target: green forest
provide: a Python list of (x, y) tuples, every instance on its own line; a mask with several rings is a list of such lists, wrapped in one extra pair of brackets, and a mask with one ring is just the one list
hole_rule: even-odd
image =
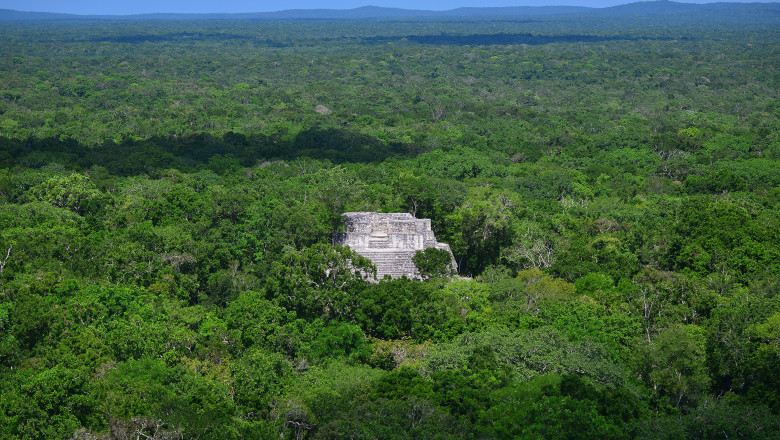
[[(777, 3), (734, 10), (621, 16), (591, 13), (513, 17), (328, 20), (55, 20), (0, 23), (0, 438), (83, 440), (156, 439), (780, 439), (780, 7)], [(348, 248), (331, 245), (347, 211), (405, 212), (431, 221), (438, 240), (451, 245), (460, 273), (433, 270), (429, 281), (402, 279), (366, 280), (372, 264)]]

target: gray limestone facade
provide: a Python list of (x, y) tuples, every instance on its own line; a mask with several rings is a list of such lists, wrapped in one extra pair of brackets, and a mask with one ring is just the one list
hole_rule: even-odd
[(453, 268), (456, 272), (457, 267), (449, 245), (437, 242), (431, 227), (431, 219), (418, 219), (408, 213), (347, 212), (342, 215), (345, 217), (343, 233), (338, 233), (334, 238), (334, 245), (347, 246), (359, 254), (371, 260), (377, 268), (377, 279), (382, 279), (386, 274), (396, 279), (405, 276), (419, 280), (420, 276), (412, 260), (415, 252), (430, 248), (444, 249), (451, 254)]

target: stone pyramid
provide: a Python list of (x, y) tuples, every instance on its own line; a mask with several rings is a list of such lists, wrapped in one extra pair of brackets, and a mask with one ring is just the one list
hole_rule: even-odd
[(431, 227), (431, 219), (418, 219), (408, 213), (347, 212), (343, 214), (345, 230), (334, 237), (334, 245), (348, 246), (357, 253), (371, 260), (377, 268), (377, 279), (381, 280), (386, 274), (395, 279), (404, 276), (413, 279), (420, 279), (420, 275), (412, 261), (415, 252), (430, 248), (445, 249), (452, 258), (452, 268), (457, 272), (457, 266), (449, 245), (437, 242)]

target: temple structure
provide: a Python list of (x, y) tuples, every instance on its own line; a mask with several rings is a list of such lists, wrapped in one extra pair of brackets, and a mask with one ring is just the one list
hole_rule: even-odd
[(396, 279), (405, 276), (414, 279), (419, 279), (420, 275), (411, 259), (415, 252), (429, 248), (445, 249), (452, 258), (452, 268), (456, 272), (457, 266), (449, 245), (437, 242), (431, 227), (431, 219), (418, 219), (407, 213), (348, 212), (343, 215), (345, 219), (345, 231), (334, 236), (334, 244), (348, 246), (357, 253), (371, 260), (377, 268), (377, 279), (382, 279), (386, 274)]

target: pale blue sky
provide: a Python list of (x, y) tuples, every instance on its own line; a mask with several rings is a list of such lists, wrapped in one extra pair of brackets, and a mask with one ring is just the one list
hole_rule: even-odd
[[(414, 9), (443, 10), (472, 6), (546, 6), (559, 5), (603, 7), (633, 2), (633, 0), (393, 0), (328, 0), (324, 1), (306, 0), (267, 1), (261, 0), (136, 0), (122, 1), (100, 0), (0, 0), (0, 8), (27, 11), (71, 13), (78, 14), (130, 14), (164, 12), (199, 13), (207, 13), (222, 12), (226, 13), (278, 11), (288, 9), (311, 9), (315, 8), (348, 9), (368, 5)], [(708, 1), (697, 1), (687, 0), (687, 2), (703, 3)]]

